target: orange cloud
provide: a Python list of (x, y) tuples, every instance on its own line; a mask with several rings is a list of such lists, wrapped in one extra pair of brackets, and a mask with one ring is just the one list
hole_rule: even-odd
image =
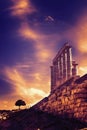
[[(12, 94), (6, 95), (6, 99), (5, 96), (3, 99), (7, 102), (5, 102), (3, 107), (5, 108), (7, 107), (11, 108), (15, 108), (14, 104), (17, 99), (19, 98), (23, 99), (27, 102), (27, 106), (29, 106), (29, 104), (33, 104), (32, 105), (34, 104), (43, 98), (48, 95), (49, 91), (48, 93), (49, 87), (48, 90), (47, 90), (48, 89), (43, 87), (46, 85), (47, 88), (48, 86), (50, 85), (46, 82), (44, 85), (43, 76), (42, 77), (40, 73), (35, 73), (31, 74), (33, 73), (30, 74), (33, 78), (34, 79), (32, 83), (30, 79), (26, 80), (22, 73), (18, 72), (20, 71), (15, 68), (6, 68), (4, 72), (5, 72), (5, 76), (6, 75), (8, 80), (7, 81), (12, 84), (12, 87), (14, 87), (14, 92), (10, 93)], [(6, 101), (8, 101), (11, 100), (11, 102), (10, 103)], [(46, 93), (44, 90), (44, 89), (46, 89)]]
[(83, 15), (85, 16), (81, 16), (79, 21), (78, 24), (76, 31), (77, 41), (79, 51), (83, 53), (87, 53), (87, 15)]
[(64, 32), (63, 31), (63, 36), (62, 34), (63, 38), (67, 39), (66, 38), (71, 40), (73, 42), (70, 42), (72, 45), (73, 46), (78, 50), (76, 51), (80, 51), (78, 52), (83, 54), (86, 53), (87, 53), (87, 48), (86, 50), (87, 46), (87, 13), (86, 15), (87, 10), (86, 12), (84, 12), (80, 15), (82, 16), (78, 16), (80, 17), (78, 18), (76, 23), (75, 26), (70, 26), (69, 29)]
[(38, 34), (35, 30), (31, 29), (28, 23), (28, 21), (21, 23), (21, 26), (19, 30), (18, 31), (20, 36), (24, 37), (25, 39), (29, 39), (38, 40), (40, 38), (40, 34), (39, 36)]
[(10, 8), (12, 11), (12, 15), (15, 16), (22, 16), (26, 14), (30, 14), (34, 12), (36, 12), (36, 10), (29, 0), (12, 0), (13, 4), (14, 5)]
[(54, 52), (53, 51), (51, 47), (51, 44), (49, 48), (49, 45), (47, 45), (45, 40), (40, 40), (40, 42), (39, 40), (37, 44), (35, 44), (36, 51), (36, 55), (37, 59), (41, 62), (47, 62), (47, 65), (49, 61), (52, 57)]
[[(52, 49), (53, 46), (52, 46), (54, 42), (53, 43), (54, 39), (58, 39), (58, 35), (57, 38), (55, 35), (51, 36), (53, 35), (48, 35), (48, 36), (42, 33), (31, 28), (29, 24), (28, 25), (28, 21), (27, 21), (22, 23), (20, 28), (18, 32), (19, 32), (19, 35), (26, 39), (30, 39), (28, 40), (32, 39), (34, 41), (34, 45), (36, 53), (36, 55), (35, 55), (37, 59), (39, 59), (41, 61), (45, 62), (50, 58), (51, 58), (54, 52), (52, 51), (53, 47)], [(49, 47), (48, 40), (50, 42), (50, 46)]]
[(81, 66), (80, 65), (79, 70), (80, 75), (83, 75), (87, 73), (87, 66)]
[(83, 14), (79, 17), (75, 26), (70, 27), (70, 29), (63, 33), (63, 37), (69, 39), (71, 39), (72, 42), (70, 42), (74, 48), (73, 50), (74, 50), (76, 55), (74, 55), (74, 57), (78, 64), (78, 73), (79, 75), (83, 75), (87, 73), (87, 66), (86, 68), (87, 64), (87, 16), (85, 12), (83, 13), (81, 13)]
[(78, 63), (79, 61), (78, 71), (81, 76), (85, 74), (87, 74), (87, 62), (86, 58), (87, 60), (87, 55), (80, 55), (77, 57)]
[(74, 29), (74, 33), (75, 37), (74, 35), (77, 44), (75, 45), (79, 51), (77, 57), (76, 55), (77, 62), (78, 60), (79, 66), (78, 71), (80, 75), (83, 75), (87, 73), (87, 15), (84, 13), (78, 20), (76, 27)]

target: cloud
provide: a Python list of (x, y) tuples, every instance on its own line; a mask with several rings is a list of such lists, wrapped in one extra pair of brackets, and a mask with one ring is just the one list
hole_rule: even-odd
[(31, 14), (35, 12), (36, 12), (36, 10), (34, 6), (33, 6), (29, 0), (11, 0), (13, 4), (12, 8), (11, 6), (10, 9), (12, 12), (10, 13), (14, 16), (23, 16), (27, 14)]
[(87, 11), (83, 13), (82, 12), (81, 17), (80, 15), (75, 25), (70, 27), (70, 28), (66, 30), (68, 31), (65, 31), (63, 36), (67, 38), (72, 40), (74, 42), (72, 43), (75, 48), (80, 52), (77, 53), (87, 53), (87, 48), (86, 50), (87, 46), (87, 14), (86, 13)]
[(77, 37), (77, 41), (79, 41), (77, 43), (79, 51), (83, 53), (87, 53), (87, 14), (82, 16), (81, 16), (79, 21), (78, 24), (76, 33)]
[(87, 59), (86, 61), (87, 57), (87, 54), (83, 55), (81, 54), (83, 53), (79, 54), (77, 57), (77, 60), (79, 64), (78, 69), (79, 75), (81, 75), (81, 76), (85, 74), (87, 74)]
[(20, 69), (20, 68), (25, 69), (29, 68), (27, 69), (29, 69), (30, 65), (28, 64), (20, 64), (18, 63), (16, 67)]
[(45, 19), (45, 21), (50, 22), (54, 22), (54, 18), (51, 16), (47, 16)]
[[(52, 50), (54, 45), (53, 45), (58, 38), (59, 40), (59, 38), (58, 34), (54, 34), (52, 37), (52, 35), (48, 35), (43, 33), (43, 30), (39, 30), (39, 25), (42, 23), (38, 23), (38, 29), (33, 27), (33, 26), (30, 25), (30, 20), (31, 19), (27, 18), (27, 15), (24, 14), (28, 14), (29, 17), (29, 15), (35, 12), (38, 12), (32, 4), (30, 0), (12, 0), (13, 4), (14, 5), (10, 8), (12, 12), (12, 16), (19, 16), (21, 17), (20, 26), (18, 30), (18, 32), (19, 36), (20, 36), (25, 39), (29, 41), (31, 40), (33, 41), (32, 45), (33, 43), (35, 51), (35, 56), (36, 60), (39, 60), (39, 62), (45, 62), (49, 60), (52, 56), (54, 54), (54, 50)], [(51, 21), (53, 22), (54, 20), (52, 16), (47, 16), (45, 20), (47, 21)], [(32, 25), (34, 24), (36, 23), (32, 23)], [(55, 38), (55, 42), (54, 40)], [(49, 45), (48, 43), (49, 41)]]
[(25, 22), (23, 22), (22, 21), (21, 26), (18, 31), (20, 36), (24, 37), (25, 39), (29, 39), (38, 40), (40, 38), (40, 34), (39, 36), (37, 32), (34, 32), (36, 31), (31, 28), (30, 29), (30, 24), (29, 26), (28, 21)]
[[(24, 87), (23, 89), (23, 86), (21, 90), (23, 91), (23, 93), (29, 97), (29, 96), (33, 96), (37, 95), (43, 98), (44, 97), (47, 95), (44, 91), (36, 88), (26, 88)], [(37, 99), (36, 98), (36, 100), (37, 100)]]
[(87, 66), (81, 66), (80, 65), (79, 70), (80, 75), (83, 75), (87, 73)]
[(87, 64), (86, 60), (87, 58), (87, 15), (85, 11), (84, 13), (82, 13), (80, 17), (78, 19), (75, 25), (75, 26), (70, 27), (70, 29), (69, 29), (65, 32), (63, 33), (63, 37), (68, 38), (66, 39), (71, 39), (72, 41), (71, 43), (73, 48), (74, 58), (78, 63), (78, 74), (82, 76), (83, 75), (87, 73), (87, 66), (86, 68)]
[(14, 87), (15, 85), (15, 91), (17, 91), (17, 89), (24, 86), (25, 87), (27, 87), (27, 84), (22, 75), (16, 68), (6, 68), (5, 71), (6, 76), (7, 74), (8, 81), (12, 83), (13, 85)]
[(33, 43), (35, 51), (35, 56), (38, 60), (39, 58), (39, 61), (45, 62), (50, 58), (51, 58), (54, 52), (52, 51), (53, 47), (55, 44), (52, 44), (59, 39), (59, 36), (56, 34), (52, 35), (48, 35), (44, 34), (39, 30), (35, 30), (33, 27), (32, 29), (28, 23), (28, 21), (25, 22), (21, 23), (21, 26), (18, 31), (19, 35), (20, 36), (25, 39), (28, 40), (33, 40)]
[(38, 42), (35, 46), (36, 50), (36, 58), (37, 58), (39, 62), (47, 62), (48, 64), (48, 62), (51, 58), (53, 54), (53, 52), (51, 46), (51, 42), (50, 45), (47, 45), (47, 41), (45, 40), (41, 40), (39, 41)]
[[(3, 94), (3, 98), (2, 98), (1, 102), (4, 101), (9, 102), (10, 100), (10, 105), (9, 103), (3, 104), (5, 109), (7, 104), (7, 108), (11, 108), (10, 109), (14, 107), (14, 105), (15, 101), (21, 98), (22, 99), (26, 101), (27, 103), (27, 105), (32, 104), (32, 105), (39, 101), (50, 93), (48, 92), (49, 88), (49, 84), (47, 83), (48, 79), (47, 80), (48, 76), (47, 78), (46, 76), (46, 80), (42, 78), (45, 78), (45, 77), (40, 74), (42, 73), (37, 72), (29, 73), (29, 74), (25, 72), (26, 73), (26, 77), (25, 76), (24, 71), (22, 74), (22, 69), (21, 67), (23, 66), (19, 65), (17, 66), (19, 67), (15, 66), (11, 68), (10, 66), (10, 68), (6, 67), (3, 71), (5, 76), (6, 76), (4, 80), (7, 81), (5, 82), (11, 84), (11, 86), (7, 86), (7, 89), (5, 88), (7, 90), (9, 90), (11, 88), (13, 89), (7, 93), (1, 93)], [(44, 86), (46, 85), (48, 87), (48, 91)], [(4, 88), (2, 89), (3, 90), (5, 89)], [(21, 68), (21, 73), (20, 71)], [(26, 78), (27, 77), (28, 75), (28, 78)]]

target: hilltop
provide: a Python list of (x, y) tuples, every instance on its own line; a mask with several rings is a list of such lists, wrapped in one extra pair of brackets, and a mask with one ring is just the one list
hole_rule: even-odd
[(56, 89), (47, 97), (29, 109), (19, 111), (12, 114), (4, 121), (3, 120), (0, 126), (0, 130), (79, 130), (83, 128), (87, 127), (87, 74), (79, 78), (73, 78), (73, 77), (66, 82), (61, 85)]

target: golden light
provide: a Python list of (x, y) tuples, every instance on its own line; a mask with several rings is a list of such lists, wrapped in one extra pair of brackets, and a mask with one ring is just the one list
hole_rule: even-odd
[(76, 34), (77, 38), (77, 42), (79, 51), (83, 53), (87, 53), (87, 14), (86, 16), (84, 15), (82, 16), (81, 17), (77, 25)]
[(48, 62), (49, 61), (49, 57), (50, 59), (52, 55), (51, 51), (48, 50), (44, 48), (43, 48), (39, 50), (37, 48), (37, 54), (36, 55), (38, 59), (40, 59), (41, 62)]
[(28, 38), (35, 40), (36, 40), (40, 37), (36, 34), (38, 33), (36, 33), (31, 29), (27, 23), (23, 23), (21, 26), (21, 29), (20, 27), (19, 32), (20, 36), (25, 37), (23, 38), (30, 39)]
[[(24, 100), (25, 100), (25, 101), (27, 105), (26, 107), (30, 105), (28, 104), (32, 104), (32, 105), (39, 101), (45, 97), (49, 94), (48, 90), (49, 90), (49, 84), (46, 81), (46, 84), (44, 79), (43, 81), (43, 76), (40, 75), (40, 73), (34, 73), (29, 75), (33, 76), (33, 80), (34, 78), (33, 82), (30, 80), (25, 80), (25, 78), (22, 73), (21, 74), (17, 68), (5, 68), (4, 73), (5, 71), (5, 74), (7, 77), (6, 81), (10, 83), (11, 83), (11, 87), (13, 88), (13, 91), (5, 96), (5, 98), (4, 96), (2, 100), (0, 100), (1, 103), (3, 100), (3, 107), (1, 108), (0, 106), (0, 109), (15, 109), (16, 108), (14, 104), (16, 103), (14, 102), (20, 98)], [(48, 87), (48, 89), (46, 88), (44, 86)], [(19, 65), (20, 67), (22, 66), (20, 65)]]
[(27, 14), (32, 14), (30, 13), (36, 12), (36, 10), (33, 6), (29, 0), (12, 0), (13, 4), (14, 5), (10, 8), (12, 11), (12, 15), (15, 16), (21, 16)]
[(79, 70), (80, 77), (81, 76), (85, 74), (87, 74), (87, 66), (86, 66), (81, 67), (80, 65)]

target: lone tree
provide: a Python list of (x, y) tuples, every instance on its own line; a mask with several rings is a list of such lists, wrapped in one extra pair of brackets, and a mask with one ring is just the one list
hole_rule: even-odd
[(25, 101), (24, 101), (20, 99), (21, 100), (17, 100), (15, 103), (16, 106), (19, 106), (19, 110), (20, 110), (20, 106), (25, 106), (26, 105)]

